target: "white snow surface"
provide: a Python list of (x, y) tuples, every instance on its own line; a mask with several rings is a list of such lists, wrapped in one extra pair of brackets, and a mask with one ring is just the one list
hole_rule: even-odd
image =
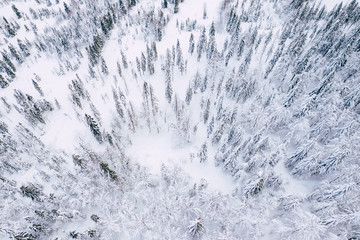
[(222, 171), (220, 167), (215, 167), (211, 157), (214, 157), (210, 154), (209, 161), (201, 163), (197, 156), (200, 146), (197, 148), (194, 143), (180, 145), (173, 139), (175, 138), (166, 133), (155, 134), (143, 133), (136, 133), (133, 139), (131, 147), (127, 149), (127, 152), (131, 158), (138, 161), (142, 165), (148, 168), (151, 174), (161, 174), (161, 168), (162, 164), (169, 167), (177, 166), (183, 169), (192, 179), (194, 183), (199, 183), (201, 179), (205, 179), (209, 184), (209, 189), (222, 192), (225, 194), (231, 194), (235, 187), (232, 177)]
[[(158, 132), (149, 132), (147, 128), (139, 129), (132, 135), (123, 137), (129, 138), (129, 144), (125, 146), (127, 155), (142, 166), (146, 167), (150, 173), (157, 176), (161, 175), (162, 165), (170, 168), (179, 167), (188, 174), (192, 183), (200, 183), (203, 179), (209, 184), (208, 188), (213, 191), (218, 191), (224, 194), (231, 194), (237, 187), (232, 176), (214, 165), (215, 148), (208, 143), (208, 161), (201, 163), (198, 154), (206, 136), (206, 129), (200, 124), (199, 128), (192, 138), (187, 142), (182, 141), (177, 138), (177, 133), (169, 129), (164, 129), (161, 125)], [(208, 30), (212, 22), (218, 23), (223, 20), (220, 11), (221, 0), (185, 0), (180, 6), (179, 13), (172, 16), (164, 31), (163, 41), (157, 43), (158, 55), (166, 55), (166, 50), (176, 44), (178, 38), (183, 51), (184, 60), (188, 60), (188, 71), (183, 75), (175, 71), (173, 86), (182, 101), (185, 97), (186, 91), (192, 78), (200, 68), (205, 67), (205, 63), (199, 62), (187, 52), (191, 32), (180, 31), (177, 26), (177, 22), (185, 22), (188, 18), (197, 20), (198, 26), (204, 25)], [(57, 151), (63, 151), (70, 155), (77, 151), (79, 141), (85, 142), (88, 146), (100, 152), (104, 150), (89, 133), (89, 129), (83, 115), (78, 113), (70, 104), (61, 106), (45, 116), (50, 124), (43, 125), (40, 130), (40, 139), (47, 146)], [(103, 129), (110, 130), (116, 114), (112, 100), (112, 89), (113, 85), (123, 91), (127, 102), (131, 100), (137, 110), (141, 111), (142, 89), (143, 83), (147, 82), (154, 86), (155, 95), (160, 96), (164, 93), (163, 72), (159, 71), (150, 76), (147, 72), (126, 86), (123, 79), (110, 75), (97, 81), (87, 88), (92, 101), (101, 118), (99, 123)], [(39, 96), (29, 80), (36, 74), (42, 79), (39, 84), (44, 91), (46, 99), (56, 99), (61, 103), (71, 103), (68, 86), (77, 77), (75, 73), (69, 73), (63, 76), (54, 77), (59, 62), (51, 61), (45, 57), (38, 60), (27, 60), (28, 67), (19, 68), (16, 80), (7, 88), (1, 91), (1, 96), (12, 100), (14, 89), (25, 89), (30, 95)], [(118, 43), (118, 35), (123, 34), (122, 29), (117, 26), (113, 31), (103, 50), (102, 54), (111, 73), (116, 73), (116, 61), (120, 61), (120, 50), (125, 51), (130, 66), (136, 66), (135, 58), (146, 52), (146, 44), (152, 42), (150, 38), (147, 43), (142, 37), (134, 32), (128, 33), (122, 37), (122, 42)], [(294, 179), (284, 165), (284, 158), (275, 167), (276, 172), (283, 180), (283, 195), (305, 196), (309, 194), (315, 184), (310, 181), (303, 181)], [(190, 109), (192, 126), (202, 121), (199, 104), (194, 104), (194, 108)], [(30, 169), (25, 175), (19, 176), (19, 183), (30, 182), (38, 177), (34, 175), (35, 169)], [(165, 98), (159, 98), (159, 108), (165, 116), (170, 110)], [(222, 30), (215, 25), (218, 49), (221, 49), (225, 37), (221, 35)], [(8, 123), (15, 125), (21, 121), (13, 112), (5, 116)], [(342, 1), (340, 0), (319, 0), (330, 10)], [(87, 74), (88, 68), (88, 62), (85, 57), (80, 65), (78, 72)], [(143, 6), (150, 8), (160, 1), (148, 0), (147, 3), (137, 6), (132, 12)], [(13, 11), (9, 8), (0, 8), (0, 15), (7, 16), (7, 11)], [(83, 226), (79, 224), (78, 229), (94, 224), (88, 220), (83, 222)], [(158, 59), (155, 69), (159, 69), (164, 59)], [(43, 192), (49, 192), (51, 183), (47, 183)], [(194, 95), (192, 101), (201, 102), (200, 97)], [(194, 32), (194, 38), (198, 39), (200, 30)], [(88, 105), (83, 106), (85, 112), (91, 112)], [(206, 7), (207, 17), (203, 20), (203, 11)], [(343, 0), (343, 4), (349, 3), (351, 0)], [(133, 76), (126, 76), (129, 80)], [(25, 9), (29, 6), (20, 6)], [(80, 75), (81, 80), (86, 80)], [(55, 23), (49, 21), (50, 25)]]

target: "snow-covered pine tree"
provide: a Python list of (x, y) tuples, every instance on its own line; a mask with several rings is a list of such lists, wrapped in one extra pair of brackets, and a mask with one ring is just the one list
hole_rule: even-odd
[(189, 47), (188, 52), (192, 54), (194, 52), (195, 46), (194, 35), (191, 33), (189, 41)]

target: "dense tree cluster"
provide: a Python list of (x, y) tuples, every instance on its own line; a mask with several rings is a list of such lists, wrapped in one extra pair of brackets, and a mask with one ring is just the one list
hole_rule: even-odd
[[(0, 214), (0, 238), (23, 239), (61, 238), (68, 239), (258, 239), (360, 239), (359, 224), (360, 202), (359, 152), (360, 76), (360, 6), (356, 0), (329, 10), (314, 1), (291, 0), (287, 1), (260, 0), (246, 1), (225, 0), (221, 2), (221, 16), (213, 20), (205, 3), (200, 19), (185, 18), (181, 0), (160, 0), (151, 6), (140, 0), (80, 1), (28, 0), (28, 10), (19, 3), (0, 2), (0, 7), (11, 11), (0, 20)], [(137, 134), (169, 135), (178, 149), (191, 149), (188, 158), (172, 165), (162, 164), (160, 174), (153, 174), (126, 151), (133, 146)], [(205, 178), (195, 182), (182, 167), (186, 162), (205, 168), (214, 165), (233, 180), (234, 188), (231, 194), (213, 190)], [(64, 148), (55, 140), (49, 140), (49, 132), (59, 134), (60, 141), (69, 141), (73, 146)], [(166, 35), (175, 31), (179, 32), (178, 37)]]

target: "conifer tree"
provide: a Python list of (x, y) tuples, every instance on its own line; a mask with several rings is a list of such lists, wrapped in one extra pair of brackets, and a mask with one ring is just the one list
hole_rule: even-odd
[(136, 61), (135, 59), (136, 63), (137, 69), (140, 74), (141, 72), (141, 65), (140, 61), (138, 57), (136, 57)]
[(186, 104), (189, 105), (192, 99), (193, 91), (189, 84), (188, 88), (187, 89), (185, 100)]
[(204, 122), (205, 125), (208, 120), (210, 112), (210, 99), (208, 99), (206, 105), (203, 116)]
[(3, 17), (4, 23), (5, 21), (5, 26), (4, 26), (7, 31), (8, 36), (10, 37), (14, 37), (16, 34), (15, 28), (9, 24), (9, 23), (5, 17)]
[(172, 66), (173, 64), (171, 51), (168, 48), (167, 51), (166, 56), (164, 69), (165, 71), (165, 80), (166, 82), (171, 81), (172, 81)]
[(7, 66), (4, 62), (0, 61), (0, 64), (3, 68), (7, 74), (11, 79), (14, 79), (16, 76), (14, 72), (10, 69), (11, 68)]
[(154, 55), (152, 50), (147, 44), (147, 68), (149, 71), (149, 72), (151, 76), (153, 74), (155, 70), (153, 61), (154, 57)]
[(36, 81), (32, 80), (32, 82), (34, 86), (34, 88), (38, 91), (41, 96), (45, 96), (44, 95), (42, 90)]
[(90, 128), (91, 131), (94, 136), (99, 143), (102, 143), (103, 139), (102, 140), (102, 135), (98, 124), (97, 123), (90, 115), (86, 114), (85, 113), (85, 118), (87, 123)]
[(1, 88), (5, 88), (9, 85), (7, 81), (4, 79), (2, 75), (0, 75), (0, 86)]
[(187, 227), (188, 231), (189, 234), (194, 238), (198, 238), (205, 232), (204, 223), (202, 219), (200, 218), (195, 219), (197, 220), (192, 221), (190, 225)]
[(165, 62), (165, 86), (166, 84), (165, 92), (165, 96), (169, 103), (171, 102), (172, 98), (173, 91), (172, 88), (172, 70), (173, 60), (171, 52), (168, 48), (167, 51)]
[(124, 53), (123, 52), (122, 50), (121, 53), (122, 61), (124, 69), (127, 69), (128, 67), (127, 59)]
[(21, 51), (25, 57), (28, 57), (30, 54), (30, 52), (27, 46), (19, 39), (17, 39), (18, 45)]
[(197, 60), (200, 61), (202, 54), (206, 49), (206, 31), (205, 27), (203, 27), (202, 32), (199, 39), (197, 46)]
[(172, 56), (171, 54), (172, 58), (171, 64), (173, 68), (174, 64), (175, 66), (176, 60), (176, 50), (174, 44), (172, 47)]
[(119, 76), (122, 77), (122, 71), (121, 66), (118, 60), (117, 62), (117, 68)]
[(64, 2), (63, 6), (64, 4), (64, 9), (67, 15), (69, 15), (71, 12), (67, 4)]
[(89, 73), (91, 78), (95, 78), (95, 71), (94, 71), (92, 66), (91, 65), (91, 64), (88, 65)]
[(120, 9), (123, 14), (126, 14), (127, 12), (126, 8), (123, 2), (123, 0), (119, 0), (119, 5)]
[[(15, 66), (11, 61), (7, 54), (4, 52), (2, 52), (2, 55), (4, 62), (2, 62), (2, 65), (5, 69), (6, 65), (7, 64), (13, 72), (16, 72), (16, 70)], [(5, 62), (6, 64), (3, 63)]]
[(11, 43), (8, 48), (9, 48), (10, 52), (12, 55), (16, 60), (19, 64), (23, 63), (23, 60), (20, 56), (15, 48)]
[(101, 57), (101, 69), (102, 73), (105, 73), (103, 74), (108, 75), (109, 73), (108, 68), (105, 61), (103, 57)]
[(146, 62), (146, 58), (143, 52), (141, 52), (141, 69), (144, 74), (146, 70), (146, 64), (147, 66)]
[(194, 51), (195, 47), (195, 43), (193, 34), (191, 32), (191, 35), (189, 41), (189, 47), (188, 52), (192, 54)]
[(217, 52), (215, 38), (215, 29), (214, 22), (212, 22), (209, 32), (209, 41), (207, 51), (207, 57), (208, 59), (212, 59), (214, 55)]
[(206, 142), (203, 144), (202, 145), (199, 153), (200, 163), (205, 162), (207, 161), (208, 157), (208, 153), (207, 146)]
[(158, 55), (157, 50), (156, 42), (153, 42), (152, 45), (152, 50), (154, 58), (154, 60), (157, 60), (158, 59)]
[(201, 94), (202, 93), (204, 93), (207, 88), (208, 82), (208, 77), (207, 72), (200, 87)]
[(19, 20), (21, 17), (22, 17), (19, 11), (14, 4), (13, 6), (12, 4), (12, 8), (16, 15)]
[(182, 53), (180, 45), (179, 39), (177, 39), (176, 52), (176, 64), (178, 67), (180, 63), (182, 58)]
[(173, 92), (171, 81), (167, 81), (166, 83), (165, 96), (169, 104), (170, 102), (171, 104)]
[(179, 9), (179, 0), (175, 0), (174, 5), (174, 12), (175, 14), (178, 13)]
[(115, 89), (113, 87), (112, 91), (113, 93), (113, 97), (115, 102), (115, 106), (118, 113), (121, 118), (124, 119), (124, 111), (122, 105), (122, 104), (118, 95)]

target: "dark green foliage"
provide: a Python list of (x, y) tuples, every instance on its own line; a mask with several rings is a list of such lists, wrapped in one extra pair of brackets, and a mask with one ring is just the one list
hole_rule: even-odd
[(1, 88), (5, 88), (10, 84), (2, 77), (4, 76), (0, 75), (0, 86)]
[[(15, 73), (8, 67), (9, 66), (3, 65), (3, 67), (8, 76), (12, 79), (14, 79), (16, 77)], [(0, 66), (2, 64), (1, 60), (0, 62)]]
[(145, 56), (143, 52), (141, 52), (141, 69), (143, 73), (146, 71), (146, 60)]
[(102, 170), (105, 175), (109, 176), (111, 180), (115, 181), (118, 180), (118, 176), (114, 170), (110, 169), (108, 164), (107, 163), (101, 162), (100, 165), (100, 169)]
[(122, 69), (120, 64), (117, 60), (117, 70), (120, 77), (122, 77)]
[(215, 38), (215, 28), (214, 23), (213, 21), (209, 31), (209, 41), (207, 49), (207, 57), (208, 59), (212, 59), (216, 53), (217, 52)]
[(280, 45), (275, 53), (273, 57), (270, 61), (266, 70), (265, 74), (265, 78), (267, 78), (267, 77), (273, 69), (275, 65), (279, 59), (282, 54), (284, 47), (284, 45)]
[(189, 41), (189, 47), (188, 52), (192, 54), (194, 51), (195, 47), (195, 43), (193, 34), (191, 32), (191, 35)]
[(89, 69), (89, 73), (91, 78), (95, 78), (95, 71), (94, 71), (92, 66), (89, 64), (88, 69)]
[(44, 99), (42, 100), (35, 101), (33, 97), (27, 94), (23, 94), (21, 91), (15, 90), (14, 95), (19, 105), (21, 106), (26, 118), (33, 124), (35, 125), (39, 122), (45, 124), (45, 122), (44, 118), (42, 114), (45, 112), (54, 110), (52, 104)]
[(115, 89), (113, 89), (113, 97), (115, 102), (115, 106), (118, 113), (121, 118), (124, 119), (124, 111), (122, 105), (122, 104), (118, 95)]
[(88, 230), (87, 232), (89, 237), (91, 238), (95, 238), (99, 235), (97, 235), (97, 231), (95, 230)]
[(106, 136), (107, 141), (108, 141), (111, 146), (114, 146), (113, 137), (112, 138), (111, 134), (107, 133)]
[(32, 233), (24, 232), (19, 232), (21, 233), (17, 233), (13, 235), (13, 238), (16, 240), (35, 240), (39, 239), (39, 236), (33, 235)]
[(167, 0), (163, 0), (163, 7), (166, 8), (168, 7), (168, 1)]
[(102, 49), (103, 48), (105, 43), (101, 36), (99, 35), (97, 35), (93, 37), (93, 44), (92, 44), (88, 47), (86, 49), (88, 53), (90, 62), (92, 66), (96, 65), (98, 62), (100, 58)]
[(141, 65), (140, 61), (138, 57), (135, 58), (137, 59), (135, 59), (138, 72), (141, 73)]
[(165, 92), (165, 96), (169, 104), (170, 102), (171, 104), (173, 92), (171, 81), (167, 81), (166, 86)]
[(9, 48), (10, 52), (13, 57), (15, 58), (17, 62), (21, 64), (22, 62), (23, 64), (23, 61), (18, 52), (16, 51), (15, 47), (11, 44), (10, 43)]
[(162, 31), (160, 27), (155, 28), (157, 29), (156, 32), (156, 39), (159, 41), (163, 40), (162, 39)]
[(192, 99), (193, 91), (191, 87), (190, 88), (190, 84), (189, 86), (186, 93), (185, 101), (187, 105), (189, 105)]
[(119, 0), (119, 5), (120, 9), (124, 15), (125, 14), (127, 13), (127, 10), (122, 0)]
[(208, 75), (205, 75), (205, 76), (201, 85), (200, 88), (201, 93), (204, 93), (206, 91), (208, 83)]
[[(37, 216), (41, 219), (46, 221), (47, 222), (51, 222), (56, 220), (60, 215), (59, 211), (55, 209), (51, 209), (53, 210), (36, 210), (34, 211)], [(66, 214), (61, 214), (67, 218), (72, 218), (72, 214), (68, 214), (64, 213)]]
[(72, 12), (71, 11), (66, 3), (64, 1), (64, 5), (63, 3), (64, 7), (64, 9), (67, 15), (68, 15)]
[(70, 237), (74, 239), (78, 239), (76, 238), (80, 237), (80, 233), (79, 233), (75, 231), (71, 231), (69, 234)]
[[(149, 71), (150, 75), (154, 74), (155, 70), (154, 63), (153, 64), (155, 56), (153, 55), (155, 55), (153, 51), (153, 48), (150, 48), (147, 44), (147, 68)], [(155, 48), (156, 50), (156, 47)]]
[(200, 61), (202, 54), (202, 53), (206, 51), (206, 31), (205, 27), (203, 27), (202, 32), (199, 39), (197, 46), (197, 60)]
[(30, 54), (30, 52), (27, 46), (19, 39), (17, 39), (18, 45), (21, 51), (25, 57), (28, 57)]
[(177, 40), (176, 51), (176, 65), (180, 68), (178, 69), (182, 69), (182, 73), (183, 71), (184, 66), (183, 61), (182, 51), (179, 40)]
[(172, 73), (173, 63), (171, 51), (168, 48), (167, 50), (164, 69), (165, 71), (165, 82), (166, 86), (165, 91), (165, 96), (169, 103), (172, 101), (173, 90), (172, 87), (172, 80), (173, 76)]
[(105, 61), (103, 57), (101, 57), (101, 70), (103, 74), (108, 75), (109, 73), (108, 68)]
[(158, 56), (156, 42), (153, 42), (151, 48), (152, 48), (153, 56), (154, 60), (157, 60)]
[(261, 179), (256, 179), (250, 180), (244, 188), (244, 194), (246, 197), (255, 196), (257, 195), (263, 190), (265, 181), (264, 180), (263, 178), (259, 178)]
[(212, 22), (209, 32), (209, 37), (215, 37), (215, 26), (214, 22)]
[(20, 189), (23, 195), (23, 196), (31, 198), (34, 201), (41, 201), (41, 198), (40, 198), (42, 194), (41, 190), (39, 188), (32, 184), (27, 185), (29, 186), (21, 186)]
[(220, 141), (224, 132), (226, 123), (225, 124), (224, 120), (215, 132), (212, 139), (212, 144), (218, 144)]
[(38, 91), (41, 96), (45, 96), (44, 95), (42, 90), (36, 81), (32, 80), (32, 82), (34, 86), (34, 88)]
[(7, 21), (5, 17), (3, 17), (4, 23), (5, 23), (4, 27), (6, 30), (9, 37), (13, 37), (16, 36), (16, 30), (15, 26), (14, 26)]
[(12, 8), (16, 15), (19, 20), (21, 17), (22, 17), (20, 13), (14, 4), (13, 6), (12, 4)]
[(195, 238), (200, 237), (205, 231), (204, 223), (203, 219), (199, 218), (198, 218), (194, 221), (193, 221), (191, 225), (187, 228), (189, 235)]
[(35, 232), (45, 232), (43, 231), (47, 228), (43, 225), (39, 224), (34, 224), (29, 228), (31, 229)]
[(90, 216), (91, 220), (93, 220), (96, 224), (100, 219), (100, 217), (94, 214), (93, 214)]
[(99, 143), (103, 143), (101, 142), (103, 141), (101, 132), (99, 126), (95, 120), (89, 115), (85, 114), (85, 118), (88, 125), (89, 126), (92, 133)]
[(84, 158), (83, 160), (79, 155), (74, 155), (76, 154), (72, 155), (73, 160), (74, 164), (79, 166), (82, 167), (83, 167), (84, 162)]
[[(79, 96), (83, 98), (86, 98), (86, 89), (85, 91), (83, 83), (77, 74), (76, 76), (77, 78), (72, 80), (72, 87)], [(70, 89), (72, 88), (70, 87), (69, 87)]]
[(110, 31), (113, 29), (114, 24), (114, 20), (110, 12), (109, 12), (101, 19), (101, 23), (100, 21), (102, 32), (103, 32), (105, 36), (109, 36)]
[(208, 153), (206, 141), (201, 147), (199, 154), (200, 162), (203, 163), (201, 162), (206, 162), (208, 158)]
[(204, 111), (203, 117), (204, 121), (204, 123), (205, 125), (209, 117), (210, 111), (210, 101), (208, 98), (207, 102), (206, 107)]
[(3, 63), (6, 63), (8, 67), (9, 66), (11, 69), (11, 71), (16, 72), (16, 70), (15, 66), (11, 61), (7, 54), (3, 52), (2, 51), (2, 55), (4, 62), (1, 62), (1, 64), (5, 69), (6, 65)]
[(122, 62), (123, 64), (124, 69), (127, 69), (128, 67), (127, 59), (124, 53), (121, 51)]
[(179, 0), (175, 0), (174, 7), (174, 12), (175, 14), (178, 13), (179, 9)]

